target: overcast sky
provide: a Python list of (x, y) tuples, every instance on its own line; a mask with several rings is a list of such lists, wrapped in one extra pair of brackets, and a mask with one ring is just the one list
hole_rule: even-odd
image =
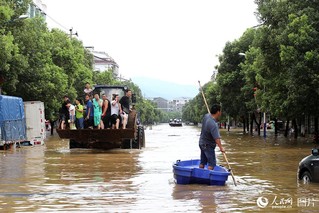
[[(217, 55), (221, 54), (226, 42), (239, 38), (245, 30), (258, 24), (255, 16), (256, 6), (253, 0), (92, 0), (88, 1), (80, 0), (42, 0), (47, 6), (47, 10), (49, 26), (59, 28), (67, 32), (69, 28), (73, 27), (73, 32), (78, 32), (79, 39), (83, 41), (84, 46), (94, 46), (94, 50), (107, 52), (120, 66), (119, 73), (126, 78), (133, 78), (137, 76), (143, 76), (185, 84), (197, 85), (199, 80), (205, 84), (209, 80), (214, 70), (214, 66), (218, 64)], [(51, 18), (57, 21), (60, 25), (53, 22)]]

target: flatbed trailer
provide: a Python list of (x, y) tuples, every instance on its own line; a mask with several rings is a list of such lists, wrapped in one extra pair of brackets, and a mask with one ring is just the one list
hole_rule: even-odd
[[(131, 148), (140, 149), (145, 146), (145, 142), (144, 127), (141, 125), (137, 125), (137, 113), (133, 106), (128, 116), (128, 121), (126, 129), (61, 129), (57, 128), (57, 132), (60, 138), (70, 140), (70, 148), (89, 148), (100, 149)], [(124, 95), (125, 87), (121, 86), (114, 86), (96, 85), (94, 91), (99, 93), (101, 97), (101, 95), (105, 93), (110, 101), (112, 94), (119, 94)]]

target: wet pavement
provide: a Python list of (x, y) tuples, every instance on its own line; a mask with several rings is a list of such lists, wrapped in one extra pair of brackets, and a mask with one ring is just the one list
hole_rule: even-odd
[[(60, 140), (56, 134), (48, 137), (44, 146), (24, 147), (0, 152), (0, 212), (152, 212), (284, 212), (288, 211), (301, 212), (316, 212), (319, 206), (319, 184), (313, 183), (305, 185), (297, 180), (296, 174), (299, 161), (304, 157), (310, 154), (314, 145), (311, 140), (286, 138), (280, 135), (277, 139), (270, 133), (266, 140), (258, 136), (243, 135), (239, 130), (221, 131), (228, 160), (233, 170), (237, 183), (236, 188), (230, 175), (225, 186), (189, 185), (177, 185), (173, 177), (172, 164), (178, 160), (199, 159), (198, 141), (200, 129), (193, 126), (171, 127), (167, 124), (162, 124), (146, 129), (146, 147), (141, 150), (114, 150), (106, 151), (100, 150), (68, 149), (68, 140)], [(217, 151), (218, 164), (227, 166), (221, 153)]]

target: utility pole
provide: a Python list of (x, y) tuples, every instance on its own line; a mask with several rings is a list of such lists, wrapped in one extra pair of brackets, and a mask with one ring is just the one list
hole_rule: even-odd
[(76, 35), (78, 38), (78, 33), (77, 32), (73, 34), (73, 27), (69, 29), (70, 33), (69, 35), (71, 39), (72, 37), (72, 35)]

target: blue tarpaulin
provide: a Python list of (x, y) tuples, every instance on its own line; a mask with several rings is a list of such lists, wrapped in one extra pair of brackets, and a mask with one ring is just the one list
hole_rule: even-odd
[(7, 141), (11, 141), (24, 140), (26, 137), (26, 127), (24, 111), (24, 106), (22, 98), (10, 96), (0, 95), (0, 120), (1, 136), (1, 140)]

